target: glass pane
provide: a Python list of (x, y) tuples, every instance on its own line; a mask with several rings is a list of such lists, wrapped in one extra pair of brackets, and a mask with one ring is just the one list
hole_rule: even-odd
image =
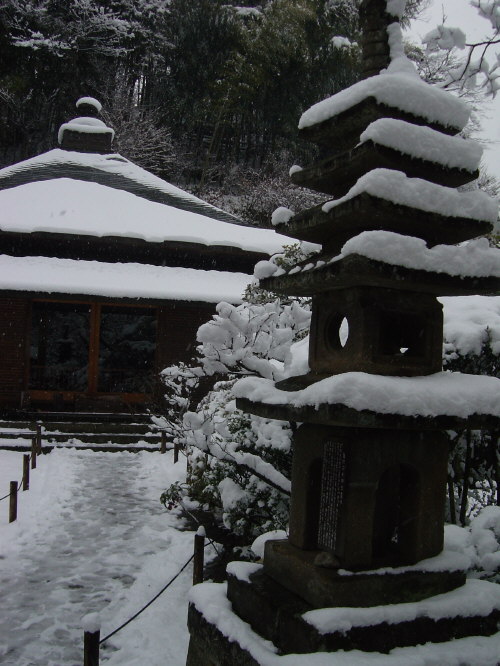
[(156, 310), (146, 308), (131, 308), (111, 306), (103, 306), (101, 310), (98, 392), (111, 392), (146, 393), (151, 392), (153, 379), (156, 342)]
[(32, 310), (32, 327), (30, 351), (30, 371), (29, 388), (34, 389), (64, 391), (87, 391), (88, 373), (88, 353), (90, 322), (90, 305), (42, 302), (34, 302)]

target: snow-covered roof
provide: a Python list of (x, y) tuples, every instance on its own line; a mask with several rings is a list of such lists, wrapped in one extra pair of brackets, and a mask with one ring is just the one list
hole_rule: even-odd
[(154, 175), (118, 154), (107, 154), (87, 153), (58, 149), (54, 149), (45, 153), (7, 167), (0, 169), (0, 189), (12, 187), (30, 182), (66, 177), (86, 181), (98, 182), (109, 187), (127, 191), (146, 199), (181, 209), (197, 212), (207, 217), (242, 225), (242, 220), (219, 209)]
[(14, 257), (0, 254), (0, 290), (13, 291), (24, 291), (47, 294), (71, 294), (120, 298), (136, 298), (166, 300), (197, 301), (216, 303), (222, 300), (236, 304), (241, 302), (243, 292), (252, 277), (243, 273), (216, 271), (208, 271), (179, 267), (166, 267), (132, 263), (112, 263), (44, 257)]
[(67, 178), (58, 178), (51, 180), (32, 182), (0, 191), (0, 229), (4, 231), (26, 233), (41, 231), (47, 232), (98, 236), (113, 236), (144, 239), (149, 242), (173, 241), (241, 248), (247, 251), (270, 254), (282, 251), (283, 244), (289, 243), (289, 237), (278, 235), (275, 231), (232, 224), (214, 218), (209, 219), (203, 214), (147, 200), (132, 193), (95, 183)]

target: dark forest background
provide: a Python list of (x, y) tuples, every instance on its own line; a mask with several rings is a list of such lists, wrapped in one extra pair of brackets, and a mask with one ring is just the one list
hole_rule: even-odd
[[(0, 0), (0, 166), (4, 166), (56, 147), (57, 130), (62, 123), (77, 115), (75, 103), (80, 96), (94, 96), (103, 103), (103, 119), (116, 130), (115, 150), (158, 175), (236, 213), (254, 223), (268, 223), (270, 213), (278, 204), (301, 205), (304, 197), (312, 198), (288, 184), (288, 167), (308, 160), (312, 148), (297, 141), (297, 123), (302, 112), (315, 102), (353, 83), (358, 77), (359, 52), (356, 45), (359, 0), (139, 0)], [(410, 13), (423, 2), (412, 0)], [(337, 39), (340, 35), (354, 44)]]

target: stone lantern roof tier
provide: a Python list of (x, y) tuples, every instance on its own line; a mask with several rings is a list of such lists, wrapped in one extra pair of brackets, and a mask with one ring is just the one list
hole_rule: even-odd
[(490, 247), (486, 239), (471, 241), (461, 246), (439, 245), (429, 249), (423, 240), (386, 231), (366, 231), (346, 242), (340, 254), (332, 256), (325, 254), (317, 255), (311, 260), (305, 260), (288, 271), (274, 267), (273, 275), (259, 282), (263, 288), (280, 293), (301, 296), (309, 296), (339, 289), (360, 286), (371, 286), (424, 293), (440, 296), (451, 296), (498, 293), (500, 289), (500, 251)]
[(377, 101), (375, 97), (370, 96), (336, 116), (327, 119), (320, 123), (304, 127), (299, 130), (299, 134), (304, 140), (316, 144), (320, 151), (320, 155), (325, 156), (331, 151), (331, 147), (335, 146), (336, 150), (347, 150), (356, 144), (360, 135), (372, 122), (384, 118), (390, 118), (408, 122), (415, 125), (429, 127), (446, 135), (454, 135), (459, 132), (458, 128), (451, 127), (442, 125), (436, 122), (429, 122), (427, 118), (414, 115), (409, 111), (402, 110)]
[(303, 241), (322, 244), (326, 253), (339, 253), (344, 243), (350, 238), (364, 231), (383, 230), (414, 236), (425, 240), (429, 246), (443, 243), (454, 244), (490, 233), (493, 229), (498, 213), (498, 204), (483, 191), (460, 192), (428, 183), (420, 179), (409, 179), (401, 172), (380, 169), (371, 172), (359, 180), (346, 196), (304, 211), (290, 218), (287, 222), (275, 225), (276, 231)]
[[(464, 128), (470, 118), (470, 108), (461, 100), (438, 88), (429, 85), (415, 76), (410, 76), (404, 72), (392, 73), (385, 72), (378, 75), (367, 78), (310, 107), (300, 118), (299, 127), (303, 135), (318, 143), (323, 133), (328, 134), (335, 125), (339, 126), (348, 121), (348, 115), (354, 116), (358, 106), (367, 100), (373, 100), (378, 104), (399, 114), (405, 113), (421, 119), (422, 124), (435, 124), (451, 133), (457, 133)], [(384, 108), (383, 117), (392, 116)]]
[(481, 156), (481, 149), (474, 142), (454, 137), (446, 136), (438, 132), (406, 123), (393, 127), (399, 131), (391, 138), (390, 126), (382, 120), (369, 126), (362, 142), (351, 150), (328, 157), (311, 166), (290, 172), (291, 180), (295, 185), (308, 188), (337, 197), (342, 197), (363, 176), (374, 169), (386, 169), (404, 172), (410, 178), (417, 178), (448, 187), (458, 187), (477, 179), (479, 173), (474, 164), (478, 164)]
[(439, 372), (428, 376), (402, 377), (375, 375), (362, 372), (347, 372), (324, 378), (315, 377), (320, 380), (313, 383), (314, 378), (305, 376), (302, 388), (295, 390), (282, 390), (271, 380), (253, 377), (245, 378), (237, 382), (233, 389), (238, 408), (263, 417), (344, 427), (434, 430), (461, 428), (498, 428), (500, 424), (500, 378), (448, 372)]

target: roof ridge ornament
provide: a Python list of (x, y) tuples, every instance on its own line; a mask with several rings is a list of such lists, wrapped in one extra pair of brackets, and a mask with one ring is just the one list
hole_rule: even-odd
[(107, 154), (112, 152), (112, 142), (114, 138), (114, 130), (108, 126), (98, 117), (102, 108), (101, 103), (93, 97), (85, 96), (77, 99), (76, 108), (82, 114), (61, 125), (58, 134), (58, 142), (61, 148), (65, 150), (88, 153)]

